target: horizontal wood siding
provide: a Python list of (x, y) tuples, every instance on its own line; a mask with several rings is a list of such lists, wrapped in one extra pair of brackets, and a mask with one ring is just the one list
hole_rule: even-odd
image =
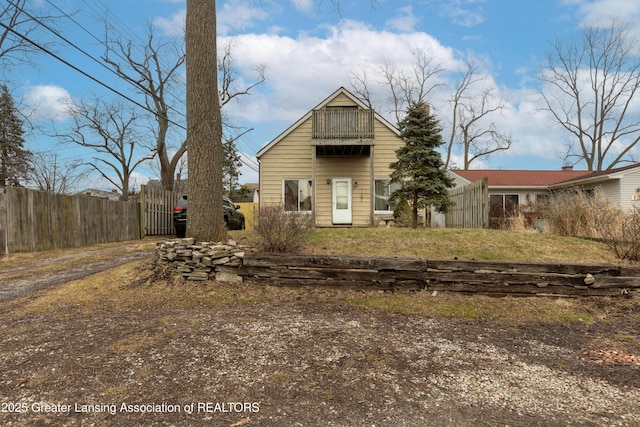
[(266, 204), (281, 204), (283, 179), (311, 179), (312, 171), (311, 124), (311, 118), (303, 123), (262, 156), (260, 160), (261, 175), (260, 180), (260, 202)]
[(373, 111), (362, 108), (342, 92), (321, 108), (356, 106), (365, 114), (371, 114), (373, 122), (373, 146), (369, 149), (374, 160), (372, 174), (371, 167), (371, 157), (367, 155), (315, 156), (315, 147), (312, 146), (313, 132), (313, 115), (293, 129), (260, 157), (260, 204), (282, 204), (282, 187), (284, 179), (313, 179), (313, 163), (315, 158), (315, 181), (313, 185), (316, 219), (316, 226), (332, 226), (332, 185), (326, 181), (335, 178), (352, 178), (352, 188), (353, 226), (366, 226), (371, 225), (373, 178), (388, 178), (390, 174), (389, 164), (396, 160), (395, 152), (404, 142), (390, 129), (376, 118)]
[(356, 105), (349, 97), (342, 93), (338, 94), (338, 95), (325, 105), (325, 107), (345, 107), (352, 106)]
[(636, 207), (640, 207), (640, 194), (636, 194), (638, 189), (640, 188), (640, 170), (627, 172), (620, 181), (620, 207), (624, 209), (630, 209)]
[(17, 252), (38, 251), (59, 248), (82, 246), (102, 243), (137, 239), (141, 238), (139, 215), (139, 203), (114, 201), (85, 196), (75, 196), (55, 194), (22, 188), (7, 187), (5, 197), (7, 215), (6, 236), (8, 252)]
[[(332, 226), (332, 185), (326, 183), (327, 179), (340, 178), (352, 178), (352, 194), (353, 226), (366, 226), (370, 224), (370, 193), (371, 189), (369, 177), (369, 156), (355, 156), (353, 157), (318, 157), (316, 161), (316, 177), (318, 182), (316, 200), (317, 204), (316, 217), (316, 224), (320, 226)], [(354, 187), (357, 181), (359, 187)]]
[(397, 161), (396, 152), (398, 149), (404, 145), (404, 141), (386, 126), (376, 119), (375, 130), (374, 172), (375, 178), (379, 179), (389, 177), (391, 173), (389, 166), (390, 163)]

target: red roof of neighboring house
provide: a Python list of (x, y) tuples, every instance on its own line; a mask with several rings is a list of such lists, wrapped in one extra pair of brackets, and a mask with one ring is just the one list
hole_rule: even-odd
[(593, 174), (593, 172), (587, 171), (559, 170), (452, 170), (450, 171), (469, 181), (474, 182), (484, 178), (488, 178), (488, 185), (493, 186), (546, 186), (555, 184), (560, 182), (567, 181)]

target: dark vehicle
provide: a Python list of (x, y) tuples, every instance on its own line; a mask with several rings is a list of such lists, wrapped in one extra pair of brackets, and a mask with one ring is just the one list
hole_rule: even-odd
[[(245, 221), (244, 214), (239, 211), (240, 206), (235, 205), (228, 197), (224, 197), (223, 201), (224, 221), (227, 229), (236, 230), (240, 230), (245, 229)], [(186, 232), (187, 214), (187, 196), (183, 196), (178, 202), (173, 211), (173, 219), (175, 231), (177, 237), (185, 237)]]

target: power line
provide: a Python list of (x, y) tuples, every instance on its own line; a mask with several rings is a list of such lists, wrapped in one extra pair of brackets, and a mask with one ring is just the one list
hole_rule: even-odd
[[(119, 74), (73, 43), (59, 34), (58, 32), (44, 24), (34, 17), (29, 15), (34, 20), (39, 23), (55, 35), (106, 69), (114, 74), (119, 78), (123, 78)], [(106, 49), (109, 49), (105, 41), (102, 41), (76, 20), (49, 0), (47, 0), (48, 3), (88, 34)], [(105, 22), (107, 19), (107, 14), (113, 16), (132, 38), (137, 38), (141, 43), (145, 42), (126, 25), (123, 21), (110, 11), (110, 9), (99, 0), (98, 1), (102, 6), (105, 13)], [(251, 162), (251, 165), (247, 164), (248, 168), (249, 167), (257, 173), (258, 163), (248, 158), (246, 160)], [(170, 106), (168, 108), (186, 118), (184, 113)], [(118, 52), (114, 51), (117, 57), (128, 62), (128, 58), (124, 57)], [(86, 0), (82, 0), (86, 5), (98, 15), (98, 11), (86, 2)], [(248, 148), (257, 151), (254, 147), (250, 146), (246, 141), (242, 141)], [(175, 100), (184, 105), (184, 100), (183, 100), (174, 96)], [(137, 89), (141, 89), (134, 85), (126, 79), (123, 79), (132, 85)], [(156, 112), (146, 109), (153, 114), (157, 116)], [(117, 27), (113, 25), (114, 30), (118, 31)], [(143, 88), (150, 96), (154, 96), (151, 94)], [(181, 128), (186, 130), (182, 125)], [(26, 12), (21, 8), (22, 12)], [(246, 161), (242, 160), (243, 164)], [(170, 92), (169, 95), (173, 96)]]
[[(64, 64), (105, 88), (157, 117), (158, 113), (128, 96), (74, 65), (35, 41), (11, 28), (0, 21), (0, 25), (8, 31)], [(15, 4), (9, 0), (10, 3), (28, 16), (37, 23), (51, 32), (65, 42), (79, 51), (117, 76), (121, 78), (118, 74), (91, 55), (38, 19), (27, 12), (21, 7)], [(257, 164), (253, 165), (249, 164), (242, 158), (241, 162), (254, 171), (258, 173)], [(56, 7), (57, 9), (91, 35), (97, 40), (90, 32), (80, 25), (67, 14)], [(168, 122), (186, 131), (186, 127), (165, 117)]]

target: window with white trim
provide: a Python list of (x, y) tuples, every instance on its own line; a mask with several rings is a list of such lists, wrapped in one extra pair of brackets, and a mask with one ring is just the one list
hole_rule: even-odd
[(312, 209), (312, 180), (308, 179), (288, 179), (283, 181), (283, 193), (284, 211), (297, 211), (310, 212)]
[(391, 183), (389, 179), (375, 179), (375, 202), (374, 207), (375, 213), (392, 213), (396, 207), (396, 203), (390, 197), (393, 192), (401, 187), (401, 184), (397, 183)]

